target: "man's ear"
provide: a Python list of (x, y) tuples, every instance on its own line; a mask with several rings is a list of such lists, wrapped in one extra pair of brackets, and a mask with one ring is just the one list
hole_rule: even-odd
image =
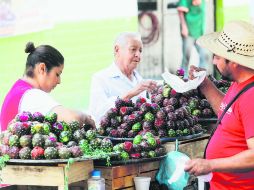
[(114, 55), (116, 55), (119, 51), (119, 47), (120, 46), (116, 45), (114, 47)]
[(37, 67), (37, 71), (39, 74), (43, 74), (47, 72), (47, 69), (45, 63), (41, 62), (42, 63), (38, 63), (36, 69)]

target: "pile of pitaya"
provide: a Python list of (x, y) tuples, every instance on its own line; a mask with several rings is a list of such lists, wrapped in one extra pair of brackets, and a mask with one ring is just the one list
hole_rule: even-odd
[[(73, 121), (69, 123), (62, 121), (57, 121), (57, 114), (51, 112), (45, 115), (45, 116), (38, 112), (32, 114), (29, 112), (23, 112), (18, 114), (10, 123), (7, 130), (1, 133), (0, 140), (0, 155), (9, 155), (13, 159), (59, 159), (67, 159), (71, 157), (80, 157), (87, 152), (83, 151), (82, 142), (86, 141), (88, 145), (96, 140), (96, 132), (88, 128), (88, 126), (81, 126), (78, 121)], [(102, 149), (106, 147), (101, 143), (96, 143), (93, 147), (92, 151), (96, 149)], [(87, 132), (84, 128), (89, 129)], [(111, 151), (113, 146), (111, 145)], [(110, 145), (108, 150), (110, 151)]]
[(126, 142), (116, 144), (113, 148), (114, 152), (118, 153), (118, 159), (123, 160), (133, 159), (146, 158), (152, 158), (164, 155), (166, 152), (165, 153), (165, 148), (161, 145), (160, 140), (159, 138), (154, 136), (153, 134), (149, 132), (145, 132), (144, 134), (140, 135), (136, 135), (133, 140), (133, 142), (129, 141), (124, 141)]

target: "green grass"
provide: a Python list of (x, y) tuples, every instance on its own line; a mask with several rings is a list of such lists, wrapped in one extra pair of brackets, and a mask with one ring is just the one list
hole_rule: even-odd
[(25, 45), (28, 41), (34, 42), (36, 46), (43, 44), (48, 44), (57, 48), (65, 57), (65, 67), (62, 76), (62, 81), (52, 93), (54, 98), (65, 106), (72, 108), (76, 108), (84, 110), (87, 109), (89, 99), (90, 85), (92, 74), (112, 63), (113, 57), (113, 47), (112, 45), (115, 37), (119, 32), (126, 31), (137, 31), (137, 21), (136, 16), (132, 18), (127, 18), (108, 20), (92, 21), (88, 21), (60, 24), (49, 30), (14, 37), (0, 38), (0, 80), (1, 78), (0, 102), (1, 106), (5, 96), (13, 83), (18, 78), (22, 77), (25, 68), (25, 64), (27, 55), (24, 51)]

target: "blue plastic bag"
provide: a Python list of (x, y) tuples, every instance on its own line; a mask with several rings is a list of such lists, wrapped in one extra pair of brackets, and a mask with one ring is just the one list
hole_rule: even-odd
[(156, 179), (159, 183), (161, 185), (163, 184), (167, 186), (169, 190), (181, 190), (187, 185), (189, 177), (188, 173), (184, 171), (185, 162), (189, 160), (190, 158), (185, 154), (178, 151), (177, 152), (178, 146), (178, 141), (176, 141), (176, 150), (174, 151), (169, 152), (165, 158), (161, 161), (158, 173), (156, 175)]

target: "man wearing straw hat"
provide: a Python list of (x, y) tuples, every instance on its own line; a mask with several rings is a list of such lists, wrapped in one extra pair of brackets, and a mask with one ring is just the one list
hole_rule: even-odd
[[(254, 87), (243, 93), (230, 107), (227, 111), (210, 140), (206, 150), (206, 159), (193, 159), (186, 163), (185, 171), (198, 176), (208, 174), (212, 172), (213, 176), (210, 182), (210, 190), (247, 189), (254, 189), (254, 100)], [(200, 90), (205, 96), (210, 103), (218, 117), (220, 116), (227, 105), (236, 95), (242, 89), (248, 84), (254, 82), (254, 26), (244, 21), (234, 21), (227, 24), (221, 32), (217, 32), (200, 37), (197, 42), (201, 46), (211, 51), (214, 55), (213, 62), (223, 77), (232, 81), (232, 84), (227, 93), (225, 94), (218, 90), (212, 82), (206, 77), (200, 86)], [(201, 69), (191, 65), (188, 78), (193, 79), (193, 71), (198, 71)]]

